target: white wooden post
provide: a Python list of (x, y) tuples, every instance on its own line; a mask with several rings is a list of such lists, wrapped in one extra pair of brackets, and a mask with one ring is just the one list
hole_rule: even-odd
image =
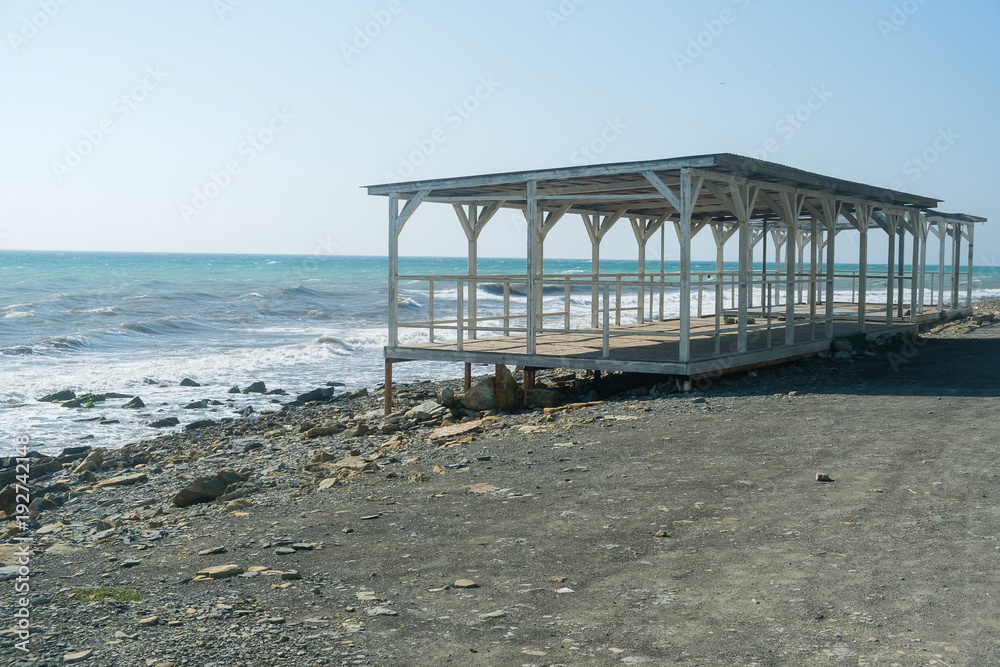
[(684, 166), (681, 170), (680, 181), (680, 275), (680, 325), (679, 362), (686, 363), (690, 361), (691, 309), (691, 259), (692, 217), (700, 186), (701, 178), (696, 185), (693, 181), (690, 169)]
[(894, 281), (895, 246), (897, 230), (897, 219), (895, 214), (885, 213), (886, 229), (888, 236), (887, 281), (886, 312), (886, 325), (892, 325), (893, 321), (893, 296), (895, 288)]
[(970, 223), (966, 225), (967, 232), (968, 248), (967, 289), (967, 308), (972, 309), (973, 305), (972, 298), (973, 288), (974, 234), (975, 223)]
[(526, 297), (527, 301), (526, 324), (526, 353), (532, 355), (536, 353), (536, 334), (540, 324), (541, 304), (540, 278), (541, 272), (541, 251), (540, 247), (541, 233), (541, 218), (539, 214), (537, 199), (537, 181), (530, 179), (527, 183), (527, 207), (526, 216), (528, 224), (527, 235), (527, 274)]
[(867, 263), (868, 229), (872, 211), (871, 207), (866, 204), (856, 204), (855, 208), (858, 229), (860, 234), (859, 243), (859, 266), (857, 312), (859, 332), (865, 332), (865, 316), (867, 296)]
[(398, 229), (397, 223), (398, 213), (398, 195), (394, 193), (389, 196), (388, 260), (388, 340), (390, 348), (398, 345)]
[(938, 280), (938, 311), (944, 313), (944, 281), (945, 269), (944, 271), (946, 252), (946, 223), (940, 220), (937, 224), (938, 231), (937, 235), (939, 240), (939, 257)]
[(919, 278), (919, 314), (923, 314), (925, 310), (926, 267), (927, 255), (927, 243), (929, 235), (929, 223), (924, 220), (918, 209), (914, 213), (917, 222), (921, 240), (920, 247)]
[(961, 268), (961, 243), (962, 235), (961, 226), (958, 222), (953, 224), (953, 249), (952, 272), (952, 308), (957, 310), (959, 307), (959, 299)]

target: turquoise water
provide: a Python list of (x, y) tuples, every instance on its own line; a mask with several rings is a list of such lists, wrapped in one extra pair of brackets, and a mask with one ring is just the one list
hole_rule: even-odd
[[(0, 452), (10, 451), (14, 433), (28, 432), (41, 450), (77, 444), (75, 439), (92, 434), (99, 445), (114, 446), (161, 432), (142, 425), (143, 421), (177, 415), (183, 423), (207, 416), (220, 418), (252, 404), (256, 409), (275, 409), (274, 398), (236, 396), (233, 403), (209, 415), (193, 415), (179, 407), (198, 398), (227, 399), (226, 389), (259, 380), (295, 395), (334, 380), (349, 389), (379, 384), (383, 376), (382, 349), (387, 342), (387, 260), (383, 257), (224, 255), (28, 252), (0, 252), (0, 434)], [(36, 403), (38, 396), (65, 389), (81, 392), (117, 392), (140, 396), (148, 407), (140, 413), (120, 409), (124, 399), (86, 411)], [(460, 258), (402, 258), (400, 274), (464, 274), (467, 262)], [(397, 380), (455, 377), (460, 371), (451, 364), (407, 363), (395, 367)], [(404, 283), (400, 293), (402, 319), (427, 318), (426, 284)], [(979, 298), (1000, 296), (1000, 271), (993, 267), (977, 268), (973, 288)], [(479, 274), (524, 274), (524, 259), (481, 259)], [(547, 273), (588, 273), (589, 261), (546, 259)], [(503, 297), (488, 284), (479, 289), (479, 307), (484, 315), (499, 312)], [(635, 261), (604, 260), (602, 272), (635, 272)], [(454, 308), (455, 286), (437, 294), (436, 308)], [(186, 376), (206, 385), (200, 390), (180, 389), (175, 385)], [(76, 420), (100, 415), (120, 423), (101, 426)], [(575, 305), (589, 306), (589, 288), (573, 293)], [(427, 334), (404, 329), (402, 340), (423, 341)], [(695, 270), (714, 271), (714, 262), (695, 262)], [(667, 313), (677, 304), (675, 293), (667, 297)], [(666, 262), (667, 270), (677, 271), (677, 262)], [(659, 262), (648, 262), (649, 271), (658, 270)]]

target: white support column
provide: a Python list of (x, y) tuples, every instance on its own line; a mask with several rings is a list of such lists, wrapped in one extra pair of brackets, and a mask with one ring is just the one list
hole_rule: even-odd
[(939, 312), (944, 312), (944, 285), (946, 249), (947, 229), (945, 222), (937, 222), (938, 231), (937, 235), (939, 240), (939, 259), (938, 272), (939, 276), (938, 285), (938, 306)]
[(526, 296), (527, 300), (526, 323), (526, 353), (532, 355), (536, 353), (536, 343), (537, 331), (540, 326), (542, 309), (541, 298), (542, 294), (541, 289), (541, 217), (537, 200), (537, 181), (530, 179), (527, 183), (526, 201), (527, 205), (526, 216), (528, 224), (527, 235), (527, 275)]
[(918, 210), (914, 212), (919, 230), (920, 240), (919, 277), (918, 286), (919, 291), (918, 310), (918, 314), (923, 314), (925, 310), (926, 267), (927, 255), (927, 244), (929, 233), (929, 223), (924, 220)]
[(837, 233), (836, 227), (836, 218), (834, 218), (833, 226), (827, 233), (826, 252), (827, 250), (826, 263), (826, 289), (825, 322), (824, 334), (826, 338), (832, 338), (834, 331), (835, 269), (835, 241)]
[(973, 288), (974, 254), (974, 230), (975, 226), (972, 222), (966, 225), (967, 230), (968, 250), (967, 287), (967, 307), (971, 310), (973, 304), (972, 299)]
[(785, 290), (785, 345), (793, 345), (795, 340), (796, 254), (798, 243), (798, 222), (804, 202), (804, 196), (797, 193), (780, 192), (781, 215), (786, 225), (785, 245), (786, 243)]
[(749, 220), (744, 216), (740, 216), (738, 221), (739, 263), (739, 292), (738, 297), (739, 301), (737, 347), (737, 352), (741, 354), (747, 352), (748, 334), (748, 314), (750, 293), (752, 289), (750, 278), (750, 266), (753, 260), (750, 239), (751, 231), (749, 227)]
[(688, 363), (691, 358), (690, 344), (691, 326), (691, 255), (692, 217), (702, 182), (702, 178), (693, 179), (690, 168), (682, 167), (680, 178), (680, 260), (680, 324), (679, 363)]
[(887, 279), (886, 312), (886, 324), (891, 326), (893, 322), (894, 286), (895, 248), (897, 229), (897, 219), (895, 214), (885, 213), (886, 230), (888, 235)]
[(896, 283), (897, 297), (896, 301), (897, 307), (897, 316), (901, 321), (904, 316), (904, 291), (903, 278), (905, 274), (905, 246), (906, 234), (905, 227), (901, 216), (897, 216), (898, 254), (897, 272), (898, 276)]
[(818, 287), (817, 283), (819, 254), (819, 236), (818, 221), (815, 215), (811, 216), (810, 245), (810, 264), (808, 294), (808, 300), (810, 312), (810, 327), (812, 339), (815, 337), (815, 325), (818, 296)]
[(388, 342), (390, 347), (398, 346), (398, 229), (397, 225), (398, 211), (398, 195), (394, 193), (389, 195), (388, 238)]
[(867, 253), (869, 224), (872, 213), (872, 206), (865, 204), (856, 204), (855, 209), (858, 230), (860, 234), (859, 243), (859, 278), (858, 282), (857, 317), (859, 332), (865, 332), (865, 324), (867, 293), (867, 266), (868, 262)]
[(910, 287), (911, 291), (910, 300), (910, 322), (916, 322), (920, 304), (920, 298), (918, 295), (920, 287), (920, 252), (922, 245), (920, 237), (920, 228), (919, 215), (915, 223), (911, 214), (911, 227), (913, 236), (910, 279)]
[(399, 197), (397, 193), (391, 193), (389, 197), (388, 261), (388, 307), (388, 341), (390, 346), (398, 346), (398, 246), (399, 236), (405, 224), (428, 194), (428, 190), (419, 191), (399, 212)]
[(960, 224), (956, 223), (953, 226), (953, 249), (952, 272), (952, 309), (959, 309), (959, 299), (961, 268), (961, 245), (962, 233)]

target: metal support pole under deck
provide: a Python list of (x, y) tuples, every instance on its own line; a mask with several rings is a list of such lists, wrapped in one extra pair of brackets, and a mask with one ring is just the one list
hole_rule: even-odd
[(389, 359), (385, 359), (385, 366), (384, 393), (384, 415), (388, 416), (392, 413), (393, 405), (392, 369), (393, 360)]

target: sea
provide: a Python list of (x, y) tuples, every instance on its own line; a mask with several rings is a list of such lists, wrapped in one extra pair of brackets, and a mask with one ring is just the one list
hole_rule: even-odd
[[(17, 434), (29, 435), (32, 449), (47, 453), (82, 444), (112, 448), (174, 430), (197, 419), (235, 417), (249, 405), (259, 412), (274, 411), (297, 394), (329, 385), (341, 393), (380, 385), (384, 378), (383, 348), (387, 343), (387, 258), (374, 256), (174, 254), (1, 251), (0, 256), (0, 455), (11, 455)], [(142, 399), (145, 409), (123, 409), (128, 399), (108, 399), (89, 408), (68, 408), (36, 399), (64, 389), (80, 394), (112, 392)], [(465, 258), (400, 258), (401, 275), (461, 275), (467, 270)], [(401, 382), (459, 377), (461, 370), (455, 363), (410, 362), (394, 366), (394, 379)], [(428, 318), (427, 282), (403, 281), (399, 295), (400, 317), (406, 322)], [(982, 267), (974, 270), (974, 299), (1000, 297), (1000, 267)], [(502, 313), (503, 289), (486, 281), (476, 292), (481, 317)], [(479, 259), (480, 275), (524, 275), (524, 259)], [(583, 274), (590, 272), (589, 260), (545, 259), (546, 273)], [(573, 288), (574, 324), (589, 325), (590, 288)], [(434, 305), (438, 313), (455, 309), (456, 284), (437, 286)], [(260, 381), (286, 395), (230, 394), (227, 390)], [(602, 272), (635, 273), (636, 261), (603, 260)], [(426, 329), (402, 329), (400, 336), (403, 343), (427, 341)], [(177, 417), (181, 424), (173, 429), (155, 429), (147, 424), (163, 417)], [(510, 308), (524, 313), (524, 290), (513, 289)], [(183, 406), (203, 399), (219, 401), (223, 404), (198, 411)], [(553, 309), (561, 309), (563, 289), (545, 293)], [(666, 294), (666, 315), (678, 313), (677, 293)], [(706, 312), (712, 312), (713, 289), (706, 289), (702, 300)], [(694, 270), (712, 271), (715, 262), (694, 263)], [(196, 381), (201, 387), (179, 387), (185, 377)], [(626, 289), (623, 305), (636, 304)], [(678, 270), (677, 262), (666, 262), (667, 271)], [(635, 316), (625, 312), (623, 323)]]

